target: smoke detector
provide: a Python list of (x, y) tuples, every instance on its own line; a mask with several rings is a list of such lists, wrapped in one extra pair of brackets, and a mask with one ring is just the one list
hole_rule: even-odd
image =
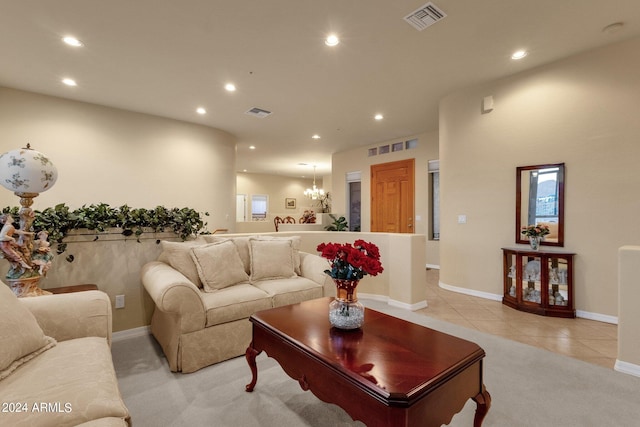
[(272, 114), (270, 111), (262, 109), (257, 107), (254, 107), (249, 110), (245, 112), (245, 114), (260, 118), (264, 118)]
[(445, 18), (447, 14), (434, 4), (428, 1), (425, 5), (404, 17), (404, 20), (419, 31), (423, 30), (441, 20)]

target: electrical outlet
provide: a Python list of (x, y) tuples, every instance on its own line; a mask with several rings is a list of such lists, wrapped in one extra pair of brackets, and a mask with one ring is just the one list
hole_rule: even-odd
[(458, 215), (458, 223), (461, 224), (465, 224), (467, 222), (467, 218), (466, 215)]
[(125, 295), (116, 295), (115, 300), (115, 308), (117, 309), (126, 307), (125, 306)]

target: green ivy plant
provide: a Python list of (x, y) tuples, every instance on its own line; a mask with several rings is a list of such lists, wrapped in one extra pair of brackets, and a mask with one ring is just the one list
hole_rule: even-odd
[(343, 216), (338, 217), (340, 218), (336, 218), (336, 216), (332, 214), (328, 214), (333, 220), (333, 222), (325, 227), (325, 230), (330, 231), (348, 231), (348, 226), (346, 218)]
[[(61, 255), (66, 249), (66, 244), (63, 240), (71, 230), (88, 229), (96, 232), (96, 241), (99, 237), (99, 233), (111, 228), (120, 228), (124, 236), (136, 235), (138, 242), (145, 229), (149, 229), (153, 232), (172, 231), (185, 240), (191, 236), (199, 234), (208, 234), (205, 230), (207, 223), (203, 221), (201, 214), (193, 209), (189, 208), (169, 208), (158, 206), (152, 209), (138, 208), (131, 208), (126, 205), (118, 207), (112, 207), (105, 203), (86, 205), (72, 211), (66, 204), (62, 203), (53, 207), (49, 207), (41, 211), (34, 210), (33, 232), (45, 230), (49, 233), (49, 240), (57, 244), (57, 252)], [(1, 213), (9, 213), (17, 219), (19, 207), (5, 207)], [(209, 216), (209, 212), (205, 212), (204, 216)]]

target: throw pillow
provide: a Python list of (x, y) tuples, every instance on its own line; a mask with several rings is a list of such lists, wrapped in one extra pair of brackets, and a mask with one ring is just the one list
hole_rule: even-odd
[(269, 240), (250, 238), (249, 245), (251, 260), (251, 283), (267, 279), (286, 278), (295, 277), (293, 249), (291, 240), (277, 240), (273, 239)]
[(20, 366), (50, 348), (55, 346), (56, 342), (53, 338), (45, 336), (33, 314), (24, 306), (7, 286), (0, 283), (0, 380), (4, 379)]
[(299, 236), (284, 237), (268, 236), (260, 236), (256, 238), (266, 240), (290, 240), (292, 243), (293, 252), (294, 260), (294, 270), (297, 275), (301, 275), (301, 262), (300, 253), (301, 237)]
[(165, 241), (161, 241), (162, 253), (158, 259), (168, 264), (181, 273), (197, 287), (202, 288), (203, 286), (196, 267), (191, 255), (191, 248), (205, 245), (205, 242), (196, 240), (196, 241), (175, 242)]
[(249, 278), (244, 269), (244, 267), (235, 246), (231, 240), (225, 241), (198, 247), (191, 248), (191, 255), (206, 292), (213, 292), (238, 283), (244, 282), (248, 282)]
[(203, 236), (209, 243), (214, 243), (226, 240), (231, 240), (235, 245), (246, 272), (249, 275), (251, 271), (250, 261), (249, 246), (248, 239), (257, 236), (230, 237), (232, 238), (216, 236)]

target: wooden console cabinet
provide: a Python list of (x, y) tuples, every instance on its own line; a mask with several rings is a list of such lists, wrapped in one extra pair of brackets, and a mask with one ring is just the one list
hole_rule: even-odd
[(573, 290), (573, 259), (574, 253), (545, 249), (535, 251), (528, 248), (502, 248), (503, 254), (503, 265), (504, 287), (503, 304), (519, 310), (547, 316), (574, 318), (575, 314)]

